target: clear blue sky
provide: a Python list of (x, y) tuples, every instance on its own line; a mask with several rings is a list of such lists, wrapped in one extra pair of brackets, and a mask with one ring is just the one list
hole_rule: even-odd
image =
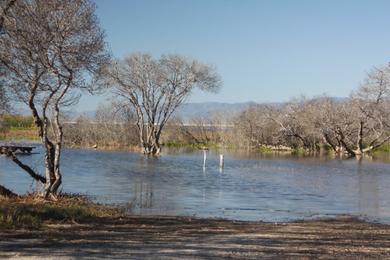
[[(387, 64), (390, 60), (390, 1), (368, 0), (364, 1), (354, 0), (324, 0), (320, 1), (306, 0), (263, 0), (137, 0), (96, 0), (98, 18), (107, 35), (107, 41), (114, 56), (120, 57), (133, 52), (147, 52), (155, 56), (165, 53), (176, 53), (192, 57), (216, 66), (224, 82), (224, 86), (218, 94), (208, 94), (195, 93), (188, 101), (193, 102), (213, 101), (224, 102), (243, 102), (247, 101), (266, 102), (274, 102), (285, 101), (302, 94), (309, 96), (325, 94), (338, 97), (347, 96), (364, 78), (366, 73), (372, 66)], [(87, 110), (92, 109), (101, 98), (85, 97), (80, 108)]]

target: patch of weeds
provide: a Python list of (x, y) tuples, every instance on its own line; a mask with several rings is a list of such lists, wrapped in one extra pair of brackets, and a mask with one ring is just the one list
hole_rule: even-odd
[(122, 213), (120, 209), (99, 204), (93, 202), (80, 195), (59, 195), (57, 201), (50, 201), (31, 195), (15, 198), (0, 198), (0, 228), (39, 228), (46, 222), (52, 223), (65, 222), (81, 222), (93, 219), (116, 217), (121, 215)]
[(376, 149), (375, 148), (375, 152), (377, 152), (390, 153), (390, 144), (385, 144), (380, 147)]
[(295, 147), (297, 148), (293, 148), (291, 152), (293, 154), (298, 155), (302, 155), (307, 154), (307, 150), (304, 150), (306, 149), (299, 147)]
[(269, 147), (264, 146), (260, 146), (257, 150), (258, 152), (263, 153), (273, 153), (276, 152)]

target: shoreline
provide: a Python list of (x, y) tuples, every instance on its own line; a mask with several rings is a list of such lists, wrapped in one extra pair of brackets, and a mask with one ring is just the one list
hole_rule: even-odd
[[(267, 155), (295, 155), (311, 157), (324, 156), (332, 158), (337, 158), (348, 159), (353, 157), (344, 155), (340, 156), (336, 155), (333, 151), (315, 152), (306, 151), (300, 148), (285, 147), (279, 148), (267, 145), (252, 149), (248, 149), (243, 147), (238, 147), (220, 143), (212, 143), (207, 144), (201, 143), (175, 143), (169, 142), (160, 145), (162, 149), (192, 149), (196, 150), (204, 147), (208, 147), (212, 150), (227, 150), (236, 152), (243, 151)], [(123, 151), (141, 153), (142, 149), (139, 145), (122, 145), (114, 144), (110, 145), (94, 144), (77, 145), (71, 144), (64, 144), (64, 148), (69, 149), (91, 150), (102, 151)], [(22, 135), (15, 137), (0, 139), (0, 142), (25, 142), (33, 144), (41, 144), (39, 139), (35, 137)], [(365, 155), (365, 157), (382, 156), (386, 156), (390, 155), (390, 149), (389, 144), (385, 144), (370, 153)]]
[(0, 257), (32, 259), (43, 258), (47, 259), (92, 258), (122, 258), (171, 259), (212, 259), (216, 258), (253, 259), (262, 257), (315, 258), (385, 258), (390, 257), (390, 225), (374, 223), (369, 223), (347, 215), (332, 218), (298, 221), (283, 223), (235, 221), (217, 219), (186, 217), (152, 216), (132, 216), (113, 218), (103, 218), (98, 221), (74, 223), (49, 223), (39, 230), (28, 230), (24, 229), (4, 230), (0, 229)]

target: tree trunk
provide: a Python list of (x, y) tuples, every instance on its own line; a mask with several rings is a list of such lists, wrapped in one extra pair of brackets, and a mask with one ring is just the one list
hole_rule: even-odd
[(54, 155), (55, 151), (52, 143), (47, 140), (45, 146), (46, 147), (45, 152), (45, 171), (46, 181), (47, 179), (45, 186), (45, 192), (44, 196), (47, 198), (50, 194), (52, 189), (53, 183), (55, 182), (54, 165)]
[(341, 145), (341, 147), (345, 148), (345, 149), (348, 153), (350, 156), (354, 156), (356, 155), (354, 151), (351, 147), (349, 147), (345, 141), (345, 137), (341, 129), (337, 129), (337, 133), (339, 136), (339, 141)]
[(324, 138), (326, 142), (330, 147), (331, 145), (332, 150), (336, 153), (338, 152), (338, 148), (337, 145), (334, 144), (328, 134), (324, 133), (323, 134)]
[(356, 150), (354, 150), (355, 156), (361, 156), (363, 153), (363, 136), (364, 122), (361, 121), (359, 125), (359, 130), (357, 138)]
[(143, 143), (143, 154), (148, 155), (159, 155), (161, 151), (161, 147), (158, 141), (154, 141), (150, 143)]
[(161, 150), (160, 142), (159, 142), (161, 130), (160, 128), (156, 129), (156, 126), (153, 124), (149, 124), (146, 128), (141, 130), (140, 126), (139, 129), (139, 133), (142, 149), (143, 154), (156, 156), (160, 154)]
[(55, 149), (54, 164), (54, 181), (51, 188), (51, 192), (53, 193), (57, 193), (60, 186), (62, 182), (62, 176), (60, 170), (60, 166), (61, 148), (61, 144), (57, 144)]
[(372, 151), (373, 150), (378, 148), (384, 144), (388, 141), (390, 140), (390, 136), (387, 136), (387, 137), (380, 141), (376, 142), (376, 144), (371, 144), (367, 147), (362, 150), (364, 152), (362, 153), (367, 153)]
[(38, 181), (42, 183), (46, 183), (46, 178), (36, 173), (35, 172), (32, 168), (27, 165), (23, 164), (15, 155), (14, 153), (9, 151), (6, 155), (11, 158), (11, 160), (15, 163), (21, 168), (28, 173), (31, 177), (37, 181)]
[(46, 198), (50, 195), (53, 184), (56, 180), (54, 170), (54, 163), (55, 151), (53, 143), (49, 140), (48, 133), (49, 120), (46, 115), (46, 111), (48, 106), (51, 99), (55, 93), (52, 93), (45, 101), (42, 107), (42, 116), (41, 118), (35, 106), (34, 99), (35, 99), (36, 91), (38, 87), (38, 83), (34, 82), (29, 99), (29, 106), (33, 116), (35, 125), (38, 129), (38, 134), (44, 147), (45, 152), (44, 156), (45, 168), (45, 182), (44, 197)]
[(59, 118), (60, 114), (59, 110), (58, 101), (57, 101), (54, 106), (55, 110), (55, 115), (54, 113), (55, 118), (54, 122), (55, 128), (56, 142), (54, 155), (53, 162), (54, 168), (53, 166), (54, 175), (55, 179), (51, 188), (51, 192), (53, 193), (57, 193), (58, 189), (60, 186), (62, 182), (62, 176), (60, 170), (60, 162), (62, 145), (63, 137), (63, 131), (61, 123)]

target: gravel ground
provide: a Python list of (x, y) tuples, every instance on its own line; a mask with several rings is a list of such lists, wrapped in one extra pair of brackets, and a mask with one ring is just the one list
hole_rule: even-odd
[(340, 216), (332, 219), (312, 220), (288, 223), (243, 222), (212, 219), (201, 219), (181, 217), (130, 217), (123, 219), (110, 219), (102, 220), (97, 223), (49, 224), (39, 230), (0, 230), (0, 258), (35, 259), (97, 259), (101, 258), (118, 259), (216, 259), (220, 258), (253, 259), (265, 258), (284, 259), (390, 259), (390, 225), (367, 223), (348, 216)]

